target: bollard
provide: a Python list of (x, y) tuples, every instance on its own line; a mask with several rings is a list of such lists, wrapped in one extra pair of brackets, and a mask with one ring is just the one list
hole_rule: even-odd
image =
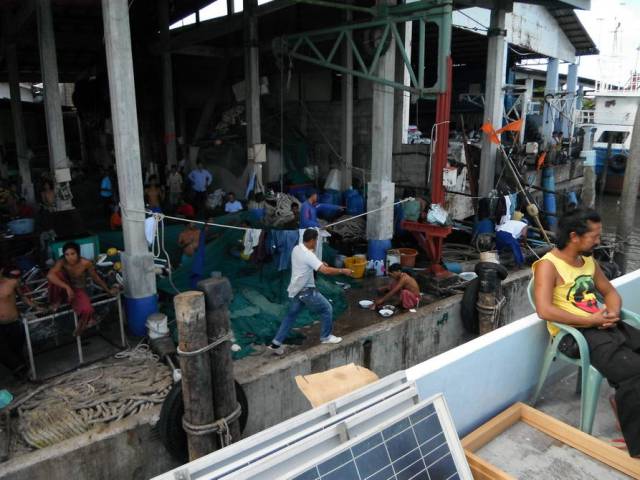
[(229, 309), (229, 305), (233, 297), (231, 286), (227, 278), (220, 277), (216, 278), (209, 278), (201, 281), (196, 285), (206, 296), (206, 306), (207, 332), (211, 342), (227, 336), (226, 340), (210, 350), (211, 380), (213, 387), (213, 403), (215, 407), (215, 413), (218, 421), (225, 418), (229, 419), (227, 432), (219, 432), (219, 446), (223, 447), (234, 441), (239, 441), (241, 436), (240, 425), (238, 420), (240, 413), (239, 406), (236, 396), (235, 385), (233, 373), (233, 362), (231, 354), (231, 333)]
[(202, 292), (194, 291), (189, 291), (174, 296), (174, 302), (179, 338), (179, 354), (182, 377), (182, 385), (184, 408), (183, 427), (187, 433), (189, 457), (190, 462), (215, 450), (216, 445), (214, 433), (205, 433), (197, 432), (197, 427), (212, 424), (215, 419), (212, 398), (212, 379), (210, 374), (211, 366), (210, 358), (207, 353), (197, 354), (190, 354), (207, 346), (209, 342), (206, 330), (205, 305), (205, 299)]

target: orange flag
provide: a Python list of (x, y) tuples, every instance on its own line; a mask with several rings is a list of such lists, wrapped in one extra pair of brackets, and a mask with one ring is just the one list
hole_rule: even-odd
[(522, 126), (523, 120), (524, 119), (519, 119), (515, 121), (508, 124), (496, 131), (499, 134), (507, 131), (511, 131), (520, 132)]
[(540, 154), (537, 160), (536, 170), (540, 170), (544, 164), (547, 152), (545, 151)]
[(500, 140), (497, 134), (492, 125), (488, 122), (484, 124), (483, 124), (481, 128), (482, 131), (486, 134), (487, 134), (490, 141), (495, 144), (500, 144)]

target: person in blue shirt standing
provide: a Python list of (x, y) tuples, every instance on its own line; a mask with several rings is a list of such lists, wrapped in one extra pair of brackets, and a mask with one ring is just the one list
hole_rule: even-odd
[(303, 230), (309, 228), (319, 228), (320, 225), (317, 219), (317, 215), (316, 206), (318, 197), (316, 189), (310, 189), (307, 193), (307, 200), (302, 204), (300, 214), (300, 220), (299, 229)]
[(188, 177), (191, 183), (194, 194), (194, 205), (199, 213), (204, 209), (207, 198), (207, 191), (212, 182), (212, 176), (210, 172), (204, 168), (202, 163), (198, 161), (196, 169), (191, 171)]

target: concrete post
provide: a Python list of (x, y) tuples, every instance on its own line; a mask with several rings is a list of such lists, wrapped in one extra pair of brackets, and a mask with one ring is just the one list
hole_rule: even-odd
[(554, 110), (546, 100), (548, 96), (550, 100), (558, 92), (558, 69), (559, 63), (558, 59), (550, 58), (548, 64), (547, 68), (545, 92), (545, 100), (543, 114), (543, 128), (542, 133), (544, 141), (547, 145), (550, 145), (555, 127), (555, 120), (557, 116)]
[(533, 78), (527, 78), (525, 81), (525, 85), (526, 89), (523, 96), (522, 103), (522, 110), (521, 112), (522, 124), (519, 137), (521, 142), (524, 143), (525, 137), (526, 121), (529, 105), (532, 101), (534, 81)]
[(156, 285), (153, 258), (149, 250), (144, 232), (144, 203), (138, 123), (137, 118), (128, 8), (128, 0), (103, 0), (102, 4), (107, 65), (120, 202), (123, 208), (123, 229), (125, 250), (122, 255), (125, 285), (125, 304), (129, 325), (131, 329), (144, 334), (144, 324), (148, 315), (157, 311)]
[[(343, 74), (342, 79), (342, 123), (341, 154), (343, 163), (342, 166), (342, 187), (344, 191), (352, 186), (353, 146), (353, 117), (354, 105), (353, 90), (354, 80), (352, 75), (347, 74)], [(344, 64), (346, 68), (353, 69), (353, 52), (349, 45), (345, 42), (344, 53)], [(346, 23), (352, 22), (352, 11), (346, 11)]]
[[(177, 153), (174, 101), (172, 62), (171, 53), (165, 48), (161, 56), (162, 68), (163, 116), (164, 114), (164, 142), (166, 150), (166, 157), (167, 167), (177, 165)], [(169, 41), (169, 0), (158, 0), (158, 14), (161, 43), (166, 47)]]
[(71, 179), (66, 149), (63, 121), (56, 50), (51, 4), (51, 0), (36, 0), (36, 8), (41, 69), (44, 88), (44, 101), (51, 171), (54, 177), (56, 194), (56, 205), (58, 211), (73, 210), (72, 197), (69, 183)]
[[(258, 26), (258, 20), (254, 13), (257, 6), (257, 0), (244, 0), (244, 12), (245, 29), (244, 27), (245, 43), (244, 59), (245, 63), (245, 96), (247, 132), (247, 149), (261, 142), (261, 131), (259, 53)], [(262, 185), (262, 170), (260, 165), (256, 163), (256, 181), (258, 185)]]
[(19, 172), (21, 181), (21, 193), (26, 199), (28, 203), (35, 203), (34, 187), (32, 182), (30, 166), (30, 153), (28, 147), (23, 119), (23, 115), (19, 82), (19, 74), (15, 44), (8, 44), (6, 50), (6, 56), (8, 71), (10, 94), (10, 102), (14, 133)]
[[(502, 9), (493, 9), (491, 13), (488, 43), (487, 64), (485, 87), (485, 107), (483, 121), (490, 122), (496, 130), (502, 126), (504, 103), (504, 83), (506, 71), (506, 32), (505, 27), (506, 11)], [(489, 141), (488, 136), (484, 135), (482, 143), (479, 182), (479, 196), (487, 196), (494, 186), (495, 173), (497, 158), (497, 146)]]
[(561, 125), (564, 138), (572, 137), (573, 131), (575, 127), (574, 122), (575, 106), (576, 102), (577, 82), (578, 64), (570, 64), (568, 68), (566, 98)]
[[(395, 186), (392, 182), (392, 164), (394, 113), (394, 91), (392, 87), (373, 82), (372, 117), (372, 127), (371, 180), (368, 185), (367, 210), (373, 210), (393, 203)], [(367, 237), (369, 245), (369, 256), (370, 261), (384, 260), (384, 255), (391, 244), (390, 240), (393, 236), (393, 227), (394, 209), (390, 207), (371, 214), (367, 217)], [(392, 38), (385, 53), (381, 55), (377, 69), (377, 76), (394, 81), (395, 75), (395, 42)], [(377, 4), (396, 5), (396, 0), (378, 0)]]

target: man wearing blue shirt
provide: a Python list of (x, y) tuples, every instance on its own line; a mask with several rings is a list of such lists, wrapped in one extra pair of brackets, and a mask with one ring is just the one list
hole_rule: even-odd
[(320, 227), (317, 218), (316, 204), (317, 202), (317, 194), (316, 190), (312, 189), (307, 192), (307, 200), (302, 204), (300, 214), (300, 222), (299, 229), (316, 228)]
[(208, 170), (204, 169), (202, 163), (198, 161), (196, 169), (191, 171), (188, 177), (191, 182), (194, 193), (194, 203), (198, 211), (200, 211), (204, 208), (206, 201), (207, 191), (212, 182), (212, 175)]

